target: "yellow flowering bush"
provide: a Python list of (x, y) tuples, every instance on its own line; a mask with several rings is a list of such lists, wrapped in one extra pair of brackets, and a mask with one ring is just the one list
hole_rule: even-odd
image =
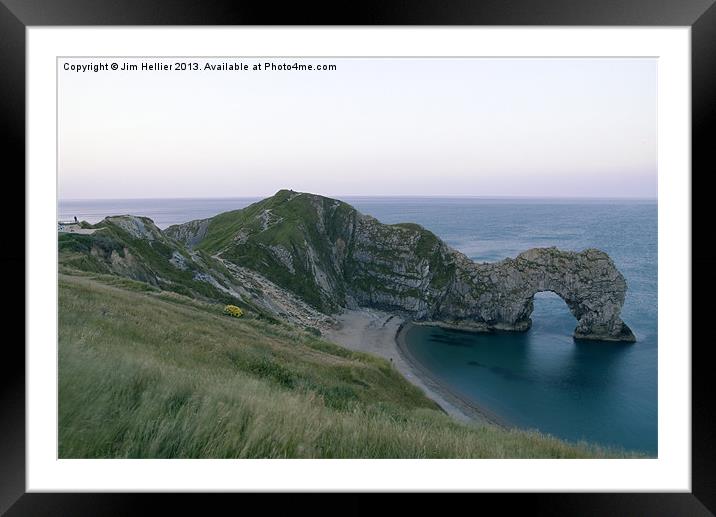
[(244, 311), (240, 308), (234, 305), (226, 305), (224, 309), (224, 313), (238, 318), (242, 316)]

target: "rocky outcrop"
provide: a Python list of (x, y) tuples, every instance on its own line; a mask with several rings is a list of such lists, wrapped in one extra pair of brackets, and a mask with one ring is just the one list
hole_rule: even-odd
[(183, 242), (189, 246), (193, 246), (199, 243), (205, 236), (209, 225), (210, 219), (203, 219), (199, 220), (196, 220), (180, 225), (171, 226), (171, 230), (165, 230), (165, 233), (170, 237)]
[(386, 225), (340, 201), (306, 193), (281, 191), (274, 196), (241, 210), (218, 216), (213, 220), (189, 223), (169, 228), (168, 234), (229, 263), (255, 271), (325, 313), (335, 312), (344, 307), (372, 307), (400, 313), (412, 319), (477, 330), (504, 330), (523, 331), (530, 328), (534, 294), (543, 291), (551, 291), (563, 298), (577, 321), (574, 337), (580, 339), (635, 341), (634, 335), (620, 317), (627, 287), (625, 280), (606, 253), (593, 249), (576, 252), (548, 248), (528, 250), (515, 258), (493, 263), (475, 263), (461, 253), (450, 248), (432, 233), (416, 224)]
[(108, 224), (113, 224), (125, 231), (133, 237), (138, 239), (142, 239), (150, 241), (159, 240), (163, 240), (160, 230), (156, 227), (151, 219), (145, 217), (141, 217), (130, 215), (123, 215), (121, 216), (114, 216), (106, 217), (105, 220)]
[(634, 342), (635, 337), (630, 329), (621, 319), (620, 315), (627, 289), (626, 281), (607, 254), (594, 248), (579, 252), (561, 251), (554, 247), (532, 249), (513, 258), (490, 264), (463, 264), (458, 268), (454, 282), (447, 291), (446, 296), (439, 311), (430, 317), (464, 326), (473, 325), (490, 329), (523, 330), (530, 328), (534, 296), (537, 292), (550, 291), (556, 293), (564, 300), (577, 321), (574, 338), (585, 339)]

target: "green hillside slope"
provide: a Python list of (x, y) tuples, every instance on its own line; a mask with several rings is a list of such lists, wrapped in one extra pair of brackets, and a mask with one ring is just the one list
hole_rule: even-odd
[(64, 458), (559, 458), (621, 455), (588, 445), (572, 445), (544, 435), (489, 426), (474, 427), (454, 422), (382, 359), (345, 350), (294, 327), (249, 317), (237, 319), (222, 314), (223, 305), (203, 302), (139, 282), (94, 273), (59, 274), (59, 457)]
[[(383, 225), (373, 218), (362, 214), (349, 204), (336, 199), (283, 189), (274, 195), (240, 210), (223, 213), (209, 219), (171, 226), (165, 230), (165, 234), (193, 248), (254, 270), (294, 293), (312, 306), (328, 314), (335, 312), (352, 300), (371, 301), (390, 310), (391, 305), (383, 295), (420, 298), (419, 277), (425, 266), (431, 271), (430, 288), (442, 289), (454, 271), (453, 259), (447, 254), (444, 244), (432, 233), (416, 224)], [(398, 282), (406, 292), (391, 287), (391, 283), (380, 279), (395, 276), (394, 264), (399, 263)]]

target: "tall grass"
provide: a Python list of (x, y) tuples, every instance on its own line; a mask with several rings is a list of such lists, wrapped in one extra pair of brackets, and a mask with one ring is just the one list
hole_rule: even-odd
[(59, 290), (59, 456), (63, 458), (539, 458), (559, 458), (620, 456), (624, 454), (584, 444), (571, 444), (537, 433), (455, 423), (382, 359), (349, 351), (293, 327), (256, 320), (231, 318), (221, 313), (223, 306), (199, 302), (173, 293), (145, 292), (105, 283), (101, 279), (61, 274)]

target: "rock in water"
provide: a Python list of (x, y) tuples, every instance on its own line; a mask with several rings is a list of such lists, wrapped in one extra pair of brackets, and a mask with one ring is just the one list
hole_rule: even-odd
[(551, 290), (564, 299), (578, 323), (573, 336), (578, 339), (635, 341), (634, 335), (620, 317), (627, 288), (626, 281), (607, 254), (594, 248), (575, 253), (554, 248), (530, 249), (513, 259), (479, 264), (449, 247), (431, 232), (413, 223), (386, 225), (340, 201), (311, 194), (282, 190), (275, 195), (241, 210), (225, 213), (208, 220), (173, 226), (165, 230), (169, 236), (237, 265), (255, 270), (273, 282), (293, 292), (321, 311), (331, 313), (346, 307), (371, 307), (400, 313), (411, 319), (476, 330), (504, 330), (523, 331), (530, 328), (534, 293)]
[(634, 342), (636, 337), (620, 317), (627, 288), (626, 281), (607, 254), (599, 250), (589, 249), (579, 252), (561, 251), (553, 247), (531, 249), (518, 255), (515, 259), (508, 259), (492, 264), (467, 264), (458, 269), (458, 279), (446, 298), (447, 310), (437, 318), (448, 320), (455, 314), (457, 323), (473, 321), (488, 328), (511, 330), (525, 330), (530, 328), (534, 296), (537, 292), (552, 291), (564, 300), (577, 321), (574, 338), (585, 339)]

